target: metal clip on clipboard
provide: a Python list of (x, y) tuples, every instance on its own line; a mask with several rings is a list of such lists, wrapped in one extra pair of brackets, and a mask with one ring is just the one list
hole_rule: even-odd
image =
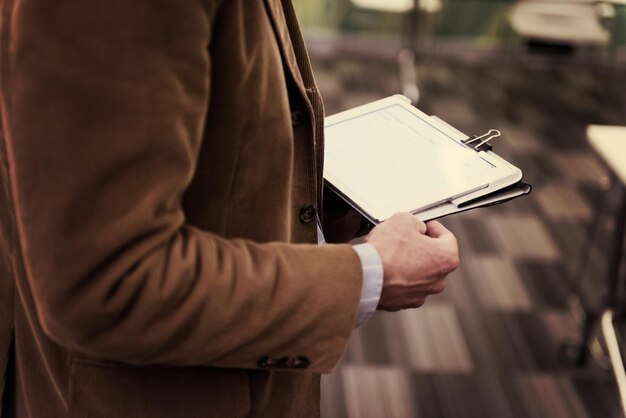
[(501, 136), (501, 132), (495, 129), (491, 129), (486, 133), (482, 135), (478, 136), (475, 135), (471, 137), (462, 140), (461, 142), (466, 145), (469, 146), (478, 152), (483, 151), (492, 151), (492, 145), (488, 142), (493, 139)]

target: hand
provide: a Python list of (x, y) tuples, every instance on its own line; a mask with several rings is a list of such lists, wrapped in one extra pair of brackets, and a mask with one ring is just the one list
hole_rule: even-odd
[(392, 311), (423, 306), (427, 296), (442, 292), (446, 285), (446, 276), (456, 269), (459, 263), (457, 242), (453, 234), (437, 221), (431, 221), (426, 224), (407, 212), (394, 215), (388, 220), (374, 228), (365, 240), (375, 247), (381, 258), (384, 272), (383, 287), (378, 309)]

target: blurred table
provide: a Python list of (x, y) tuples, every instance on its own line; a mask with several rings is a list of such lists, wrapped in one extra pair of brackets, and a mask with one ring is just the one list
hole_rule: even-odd
[(604, 161), (611, 170), (618, 178), (626, 188), (626, 127), (616, 126), (590, 125), (587, 131), (587, 137), (589, 142), (592, 147)]
[(430, 14), (438, 12), (442, 6), (442, 0), (350, 0), (355, 6), (372, 10), (407, 13), (408, 18), (406, 32), (407, 39), (406, 46), (400, 52), (398, 56), (399, 73), (402, 91), (403, 94), (410, 99), (412, 104), (416, 106), (420, 96), (417, 73), (415, 66), (416, 62), (416, 41), (418, 34), (418, 21), (422, 13)]
[(574, 0), (560, 1), (556, 0), (538, 1), (527, 1), (519, 1), (511, 10), (510, 17), (511, 25), (514, 31), (523, 38), (546, 42), (556, 42), (566, 44), (596, 44), (603, 45), (608, 44), (610, 37), (609, 31), (602, 27), (595, 2), (584, 0)]
[[(607, 291), (599, 314), (595, 312), (586, 312), (582, 342), (574, 352), (570, 352), (571, 359), (578, 363), (584, 362), (585, 354), (599, 320), (606, 345), (609, 358), (617, 383), (623, 411), (626, 416), (626, 378), (618, 336), (615, 330), (616, 322), (623, 321), (625, 312), (623, 296), (620, 291), (624, 286), (624, 278), (621, 274), (620, 268), (623, 257), (624, 241), (626, 229), (626, 127), (618, 126), (589, 125), (587, 132), (588, 142), (592, 148), (603, 161), (611, 174), (611, 181), (613, 188), (619, 193), (619, 200), (615, 214), (615, 223), (610, 248), (611, 254), (608, 260)], [(602, 211), (599, 211), (595, 229), (599, 228)], [(589, 251), (593, 250), (590, 244)]]

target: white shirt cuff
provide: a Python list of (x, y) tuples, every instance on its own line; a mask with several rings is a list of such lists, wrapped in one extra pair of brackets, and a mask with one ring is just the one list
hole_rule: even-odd
[(360, 259), (363, 271), (363, 282), (360, 303), (357, 315), (355, 327), (359, 326), (368, 320), (376, 310), (380, 299), (383, 282), (383, 269), (382, 262), (377, 250), (370, 244), (358, 244), (353, 247)]

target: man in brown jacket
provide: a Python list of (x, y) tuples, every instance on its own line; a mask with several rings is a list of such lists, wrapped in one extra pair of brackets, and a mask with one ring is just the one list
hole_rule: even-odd
[[(363, 268), (361, 255), (350, 245), (317, 245), (316, 217), (322, 204), (323, 108), (289, 0), (94, 0), (0, 0), (0, 180), (0, 398), (2, 417), (299, 417), (319, 415), (319, 373), (329, 372), (337, 362), (352, 331), (362, 299)], [(437, 222), (425, 225), (402, 213), (374, 230), (366, 239), (384, 273), (374, 304), (389, 310), (420, 306), (427, 295), (443, 290), (446, 276), (458, 263), (454, 237)]]

